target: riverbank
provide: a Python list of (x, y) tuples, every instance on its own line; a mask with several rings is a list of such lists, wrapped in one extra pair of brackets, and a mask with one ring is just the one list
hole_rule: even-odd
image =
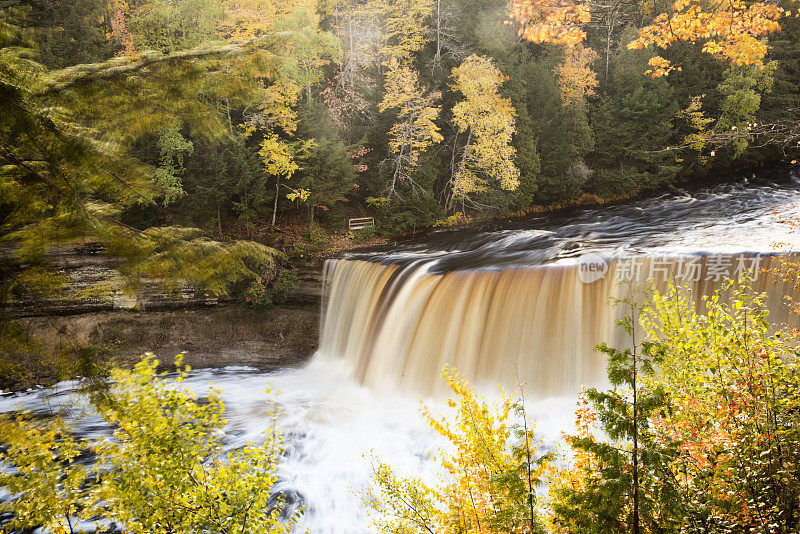
[[(317, 350), (319, 309), (308, 307), (278, 307), (261, 311), (230, 305), (219, 305), (212, 308), (188, 308), (177, 310), (145, 312), (125, 311), (104, 311), (62, 316), (41, 316), (20, 318), (15, 321), (29, 340), (29, 349), (15, 354), (14, 362), (6, 362), (0, 376), (0, 390), (17, 391), (38, 386), (46, 386), (71, 376), (101, 373), (112, 365), (128, 367), (136, 363), (145, 352), (153, 352), (165, 364), (171, 363), (176, 354), (185, 354), (184, 363), (195, 368), (220, 368), (230, 366), (246, 366), (264, 370), (300, 366)], [(46, 359), (40, 355), (52, 355)]]

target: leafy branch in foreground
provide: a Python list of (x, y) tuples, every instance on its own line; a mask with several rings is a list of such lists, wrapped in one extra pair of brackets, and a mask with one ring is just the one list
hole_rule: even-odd
[[(593, 389), (587, 392), (588, 401), (579, 409), (579, 435), (567, 439), (576, 461), (551, 479), (552, 524), (559, 532), (590, 533), (785, 533), (796, 532), (800, 521), (800, 447), (800, 378), (796, 336), (769, 322), (764, 295), (755, 294), (746, 282), (738, 286), (731, 285), (700, 301), (704, 314), (696, 310), (697, 300), (687, 291), (676, 286), (655, 293), (637, 321), (628, 320), (629, 333), (638, 322), (646, 337), (641, 346), (639, 365), (634, 367), (633, 350), (601, 349), (609, 355), (609, 377), (614, 389), (604, 392)], [(607, 437), (599, 439), (588, 428), (598, 421)]]
[[(398, 477), (389, 465), (379, 461), (375, 467), (374, 480), (378, 494), (366, 496), (365, 502), (375, 513), (375, 525), (381, 533), (536, 533), (545, 531), (536, 506), (535, 489), (547, 467), (550, 455), (538, 455), (538, 442), (534, 441), (533, 429), (529, 427), (522, 402), (513, 403), (505, 394), (497, 405), (488, 404), (464, 379), (449, 368), (442, 375), (458, 400), (448, 400), (449, 407), (457, 410), (452, 418), (437, 418), (427, 407), (423, 407), (423, 413), (431, 427), (448, 441), (448, 448), (440, 451), (436, 459), (445, 473), (438, 485), (430, 486), (419, 479)], [(521, 416), (523, 424), (514, 424), (509, 421), (512, 411)]]
[[(292, 513), (285, 508), (284, 502), (273, 494), (277, 465), (283, 450), (274, 410), (263, 444), (249, 443), (236, 451), (224, 453), (223, 406), (219, 391), (212, 389), (203, 401), (181, 385), (189, 368), (180, 370), (181, 357), (175, 358), (179, 371), (175, 377), (155, 372), (159, 362), (147, 355), (133, 370), (114, 369), (110, 389), (94, 393), (90, 399), (94, 409), (114, 428), (113, 439), (102, 439), (93, 443), (72, 438), (69, 427), (60, 419), (36, 420), (23, 414), (2, 419), (0, 423), (5, 448), (0, 452), (4, 464), (0, 483), (13, 493), (1, 508), (16, 515), (9, 528), (34, 528), (42, 526), (56, 532), (77, 532), (76, 519), (110, 521), (122, 524), (127, 532), (169, 533), (188, 533), (208, 531), (223, 533), (277, 533), (291, 531), (303, 510)], [(97, 455), (94, 470), (77, 463), (79, 457), (88, 450)]]
[[(188, 124), (208, 137), (228, 131), (212, 102), (222, 97), (248, 102), (262, 95), (252, 76), (274, 74), (274, 66), (266, 65), (269, 54), (255, 47), (234, 46), (237, 53), (250, 52), (247, 61), (240, 59), (238, 73), (220, 78), (226, 56), (234, 49), (209, 45), (167, 57), (159, 54), (113, 59), (103, 64), (79, 65), (51, 73), (30, 58), (35, 56), (28, 31), (17, 23), (25, 18), (22, 11), (9, 10), (0, 14), (0, 100), (3, 110), (0, 119), (0, 242), (12, 251), (0, 291), (0, 301), (8, 301), (28, 293), (40, 294), (42, 288), (57, 289), (57, 272), (46, 254), (53, 246), (89, 240), (106, 244), (108, 252), (122, 257), (128, 264), (124, 274), (154, 276), (191, 283), (214, 294), (227, 294), (229, 284), (246, 275), (252, 280), (272, 264), (276, 251), (255, 243), (227, 244), (201, 239), (196, 230), (171, 228), (141, 232), (122, 223), (118, 217), (124, 209), (170, 200), (184, 193), (172, 175), (161, 177), (155, 168), (134, 157), (133, 144), (142, 137), (162, 132), (164, 124)], [(180, 237), (192, 233), (192, 239), (162, 239), (169, 231)], [(238, 273), (231, 279), (226, 272)]]

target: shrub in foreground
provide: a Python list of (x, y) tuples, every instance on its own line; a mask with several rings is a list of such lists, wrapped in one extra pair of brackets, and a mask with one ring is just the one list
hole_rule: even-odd
[[(74, 439), (67, 423), (60, 419), (36, 420), (26, 413), (4, 418), (0, 421), (0, 434), (5, 445), (0, 454), (4, 466), (0, 478), (0, 485), (8, 488), (13, 496), (2, 507), (14, 515), (10, 529), (28, 529), (42, 526), (53, 532), (77, 532), (76, 519), (116, 523), (127, 532), (172, 533), (216, 532), (221, 533), (277, 533), (289, 531), (301, 513), (287, 514), (283, 503), (272, 495), (278, 461), (282, 452), (282, 441), (274, 416), (262, 444), (249, 443), (235, 452), (223, 453), (224, 408), (219, 391), (213, 390), (202, 401), (181, 385), (189, 368), (180, 369), (175, 377), (157, 373), (158, 361), (147, 355), (133, 370), (114, 369), (108, 389), (89, 395), (92, 406), (113, 429), (113, 436), (93, 442)], [(76, 462), (84, 452), (93, 452), (97, 458), (93, 469)], [(175, 363), (180, 368), (180, 356)]]

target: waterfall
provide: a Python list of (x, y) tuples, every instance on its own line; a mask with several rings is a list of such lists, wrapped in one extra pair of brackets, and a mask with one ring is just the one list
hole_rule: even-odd
[(324, 269), (324, 294), (321, 327), (320, 350), (322, 359), (343, 361), (360, 382), (374, 389), (399, 388), (425, 395), (437, 394), (442, 386), (440, 375), (444, 365), (451, 365), (477, 385), (514, 387), (521, 382), (533, 396), (541, 398), (575, 393), (581, 386), (601, 384), (605, 376), (605, 360), (593, 350), (602, 341), (621, 348), (631, 343), (615, 323), (631, 310), (623, 304), (613, 305), (614, 300), (629, 298), (651, 288), (664, 289), (670, 277), (689, 286), (699, 307), (702, 297), (722, 287), (728, 278), (736, 279), (746, 273), (755, 278), (754, 289), (766, 293), (773, 322), (797, 322), (784, 301), (785, 294), (794, 296), (794, 285), (772, 271), (782, 262), (798, 263), (798, 256), (735, 254), (689, 256), (618, 258), (601, 259), (605, 271), (595, 276), (585, 263), (553, 263), (539, 266), (496, 269), (435, 271), (436, 259), (417, 260), (403, 266), (351, 259), (327, 260)]

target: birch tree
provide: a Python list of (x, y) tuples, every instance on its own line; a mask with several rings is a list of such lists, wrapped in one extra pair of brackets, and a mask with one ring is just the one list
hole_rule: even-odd
[(450, 185), (451, 189), (447, 209), (453, 209), (456, 202), (468, 203), (471, 194), (485, 191), (494, 186), (499, 186), (502, 190), (513, 191), (518, 187), (520, 173), (514, 162), (515, 150), (511, 144), (512, 136), (515, 131), (515, 111), (510, 100), (499, 95), (499, 87), (507, 79), (489, 58), (472, 54), (460, 66), (453, 69), (453, 89), (458, 91), (465, 97), (453, 107), (453, 120), (460, 134), (466, 134), (466, 140), (454, 165)]

